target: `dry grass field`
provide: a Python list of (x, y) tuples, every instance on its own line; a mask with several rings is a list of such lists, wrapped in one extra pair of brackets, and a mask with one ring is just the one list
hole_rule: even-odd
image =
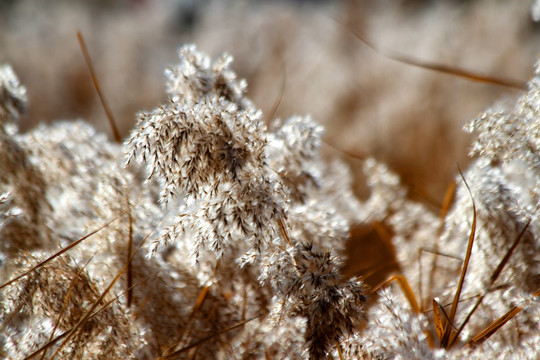
[(53, 1), (0, 1), (0, 359), (451, 359), (472, 358), (537, 359), (540, 353), (540, 221), (540, 92), (538, 4), (531, 2), (386, 0), (312, 1)]

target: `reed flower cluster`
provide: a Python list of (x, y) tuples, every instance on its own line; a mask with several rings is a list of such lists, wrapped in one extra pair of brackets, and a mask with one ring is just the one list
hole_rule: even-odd
[[(540, 227), (536, 214), (539, 202), (539, 170), (540, 72), (535, 75), (528, 90), (513, 108), (495, 107), (471, 122), (466, 128), (477, 136), (472, 152), (477, 158), (457, 181), (456, 199), (445, 217), (436, 217), (423, 204), (411, 201), (399, 178), (383, 164), (369, 158), (363, 164), (369, 196), (360, 202), (352, 193), (348, 168), (338, 160), (325, 161), (319, 153), (323, 129), (307, 115), (269, 121), (246, 96), (246, 83), (231, 70), (232, 57), (226, 54), (213, 60), (190, 44), (179, 48), (179, 62), (165, 71), (168, 101), (153, 110), (139, 113), (137, 125), (123, 145), (113, 143), (82, 120), (40, 126), (27, 133), (20, 133), (16, 126), (27, 105), (25, 90), (9, 66), (0, 67), (0, 344), (0, 358), (146, 359), (209, 358), (297, 359), (356, 358), (379, 359), (424, 359), (479, 358), (502, 354), (507, 358), (534, 359), (540, 350), (540, 309), (537, 298), (540, 285)], [(418, 291), (420, 305), (412, 308), (397, 287), (372, 292), (360, 279), (342, 275), (345, 244), (354, 225), (366, 221), (379, 222), (390, 229), (400, 271)], [(464, 263), (468, 263), (459, 310), (445, 321), (431, 306), (451, 304)], [(510, 322), (495, 330), (491, 338), (477, 334), (514, 308)], [(430, 249), (430, 256), (416, 257), (422, 249)], [(462, 331), (451, 330), (466, 322)]]

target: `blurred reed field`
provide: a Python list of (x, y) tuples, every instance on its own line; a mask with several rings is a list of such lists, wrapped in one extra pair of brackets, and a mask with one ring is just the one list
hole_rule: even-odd
[[(243, 0), (0, 1), (0, 64), (11, 64), (0, 70), (0, 266), (0, 359), (42, 357), (168, 359), (180, 358), (441, 359), (493, 357), (534, 359), (540, 352), (539, 267), (538, 122), (540, 23), (535, 22), (540, 6), (534, 1), (448, 0), (249, 1)], [(78, 30), (83, 35), (101, 87), (125, 144), (116, 143), (76, 36)], [(373, 289), (393, 275), (403, 275), (413, 287), (410, 291)], [(53, 255), (73, 245), (64, 257)], [(419, 304), (409, 306), (411, 291)]]
[(105, 94), (123, 134), (133, 127), (135, 112), (151, 106), (163, 98), (162, 68), (175, 61), (175, 49), (180, 43), (193, 42), (213, 56), (226, 51), (235, 57), (234, 70), (249, 83), (248, 94), (268, 115), (280, 98), (275, 115), (279, 117), (309, 113), (326, 128), (325, 140), (336, 147), (361, 157), (373, 156), (389, 165), (411, 189), (411, 195), (433, 204), (435, 212), (442, 201), (445, 189), (455, 173), (457, 163), (466, 164), (469, 140), (461, 130), (463, 123), (503, 96), (517, 96), (512, 89), (469, 81), (397, 62), (375, 52), (356, 38), (355, 33), (360, 32), (381, 48), (421, 59), (524, 82), (530, 77), (538, 49), (539, 29), (532, 20), (528, 2), (456, 1), (252, 1), (83, 1), (77, 2), (57, 1), (47, 5), (37, 1), (2, 2), (1, 45), (0, 61), (12, 64), (29, 91), (31, 107), (20, 128), (29, 129), (39, 122), (60, 119), (84, 118), (106, 133), (109, 129), (101, 105), (97, 98), (75, 36), (77, 29), (85, 36)]

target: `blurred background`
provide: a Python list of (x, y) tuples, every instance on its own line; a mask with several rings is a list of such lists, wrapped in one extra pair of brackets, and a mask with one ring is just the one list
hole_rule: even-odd
[[(466, 80), (461, 77), (430, 71), (390, 59), (382, 53), (394, 52), (413, 58), (525, 83), (531, 77), (540, 49), (540, 25), (532, 20), (533, 1), (463, 0), (354, 0), (332, 1), (299, 0), (261, 1), (233, 0), (94, 0), (78, 1), (0, 0), (0, 62), (11, 64), (28, 90), (29, 111), (21, 126), (23, 132), (42, 122), (83, 118), (110, 135), (110, 128), (93, 86), (75, 34), (79, 29), (83, 34), (106, 99), (124, 136), (134, 126), (137, 111), (152, 109), (165, 100), (163, 69), (177, 60), (176, 48), (185, 43), (195, 43), (198, 48), (214, 56), (227, 52), (234, 56), (233, 70), (248, 82), (248, 95), (266, 116), (287, 117), (296, 114), (309, 114), (326, 128), (323, 148), (324, 156), (339, 156), (349, 163), (355, 178), (355, 191), (360, 198), (366, 196), (362, 181), (359, 159), (372, 155), (400, 175), (412, 198), (422, 202), (436, 213), (440, 208), (445, 190), (456, 174), (457, 163), (466, 168), (470, 138), (461, 130), (464, 124), (492, 104), (515, 98), (521, 91), (506, 87)], [(361, 34), (383, 51), (375, 52), (354, 34)], [(369, 227), (356, 236), (371, 236)]]

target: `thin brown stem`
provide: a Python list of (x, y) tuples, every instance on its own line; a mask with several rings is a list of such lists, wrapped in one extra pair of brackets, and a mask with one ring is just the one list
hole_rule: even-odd
[(110, 125), (113, 135), (114, 139), (117, 143), (121, 143), (122, 139), (118, 130), (113, 114), (105, 100), (100, 87), (99, 82), (94, 69), (87, 47), (81, 32), (78, 30), (77, 35), (78, 41), (86, 63), (91, 75), (92, 81), (97, 93)]

